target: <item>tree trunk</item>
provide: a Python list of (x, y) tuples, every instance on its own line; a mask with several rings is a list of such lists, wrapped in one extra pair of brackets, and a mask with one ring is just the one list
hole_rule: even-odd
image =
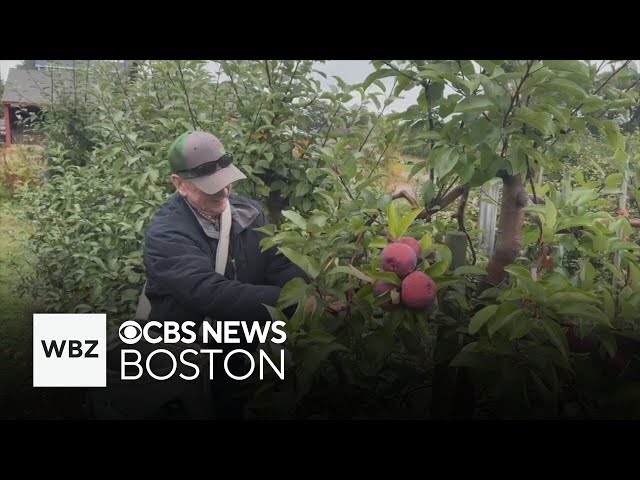
[(503, 181), (503, 188), (499, 222), (495, 248), (487, 267), (487, 284), (496, 285), (502, 282), (506, 276), (504, 268), (516, 260), (523, 246), (524, 207), (528, 205), (528, 197), (523, 180), (520, 176), (504, 176)]

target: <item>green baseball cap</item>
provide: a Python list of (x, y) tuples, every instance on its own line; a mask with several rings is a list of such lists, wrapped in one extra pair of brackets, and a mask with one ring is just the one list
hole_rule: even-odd
[(194, 183), (199, 189), (208, 194), (215, 194), (232, 183), (247, 178), (233, 163), (233, 156), (225, 152), (224, 146), (219, 139), (210, 133), (199, 131), (187, 131), (178, 137), (169, 148), (168, 156), (171, 168), (171, 172)]

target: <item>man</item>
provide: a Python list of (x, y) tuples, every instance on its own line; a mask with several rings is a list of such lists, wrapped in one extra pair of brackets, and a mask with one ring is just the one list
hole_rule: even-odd
[[(147, 230), (144, 257), (147, 276), (146, 294), (151, 306), (149, 320), (162, 321), (195, 321), (198, 328), (205, 318), (217, 321), (267, 321), (271, 318), (265, 305), (276, 306), (283, 285), (297, 276), (308, 280), (304, 272), (274, 248), (262, 252), (258, 242), (266, 235), (253, 230), (269, 223), (259, 201), (232, 194), (232, 185), (246, 177), (233, 163), (233, 156), (226, 152), (220, 140), (210, 133), (189, 130), (177, 138), (170, 147), (168, 154), (172, 174), (171, 179), (177, 191), (153, 218)], [(218, 394), (217, 403), (224, 403), (221, 415), (239, 416), (237, 405), (226, 404), (229, 399), (228, 384), (218, 376), (214, 381)], [(244, 374), (246, 370), (241, 370), (236, 375)]]

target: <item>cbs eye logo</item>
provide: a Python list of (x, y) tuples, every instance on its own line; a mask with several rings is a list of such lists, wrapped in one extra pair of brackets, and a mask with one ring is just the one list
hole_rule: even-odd
[(133, 321), (124, 321), (119, 328), (119, 335), (122, 342), (126, 344), (131, 345), (137, 343), (141, 338), (143, 334), (142, 329), (137, 322)]

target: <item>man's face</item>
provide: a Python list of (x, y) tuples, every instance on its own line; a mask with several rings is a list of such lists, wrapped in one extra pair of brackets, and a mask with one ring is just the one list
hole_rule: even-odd
[(228, 205), (228, 199), (233, 185), (231, 184), (215, 194), (208, 194), (199, 189), (191, 182), (176, 175), (172, 175), (172, 180), (177, 189), (182, 196), (186, 198), (189, 203), (202, 211), (211, 215), (218, 215), (224, 211)]

